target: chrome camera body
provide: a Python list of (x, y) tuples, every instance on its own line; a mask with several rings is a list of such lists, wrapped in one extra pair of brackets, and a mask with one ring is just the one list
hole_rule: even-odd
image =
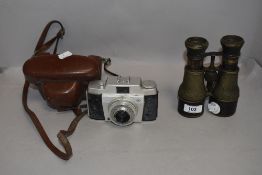
[(88, 89), (87, 94), (89, 113), (89, 117), (93, 119), (100, 120), (110, 121), (119, 126), (126, 126), (131, 124), (135, 122), (150, 121), (155, 120), (157, 116), (158, 102), (158, 93), (156, 84), (153, 80), (148, 80), (142, 81), (140, 77), (129, 77), (113, 76), (109, 76), (103, 80), (99, 80), (90, 82)]

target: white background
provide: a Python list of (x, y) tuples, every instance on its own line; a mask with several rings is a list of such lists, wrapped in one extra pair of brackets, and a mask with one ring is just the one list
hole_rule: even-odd
[[(17, 174), (73, 174), (118, 175), (144, 174), (157, 175), (161, 174), (196, 175), (262, 175), (262, 144), (261, 140), (262, 130), (261, 104), (262, 92), (262, 70), (255, 60), (262, 62), (260, 52), (262, 44), (261, 40), (262, 24), (262, 0), (155, 0), (64, 0), (0, 0), (0, 67), (10, 67), (0, 74), (0, 174), (10, 175)], [(107, 123), (92, 120), (87, 117), (83, 118), (74, 134), (70, 139), (74, 154), (71, 160), (66, 162), (53, 155), (44, 144), (34, 128), (32, 123), (22, 107), (21, 100), (23, 82), (24, 78), (20, 66), (32, 55), (34, 47), (41, 32), (46, 23), (53, 19), (61, 20), (66, 29), (66, 34), (59, 47), (61, 51), (69, 50), (74, 53), (86, 55), (95, 54), (112, 58), (112, 70), (123, 75), (129, 75), (140, 76), (144, 79), (152, 79), (157, 82), (159, 91), (159, 113), (156, 121), (134, 125), (124, 128), (119, 128)], [(236, 34), (242, 36), (246, 41), (240, 62), (240, 73), (239, 77), (240, 97), (236, 114), (229, 118), (220, 118), (212, 115), (206, 111), (202, 117), (195, 119), (183, 118), (177, 111), (177, 91), (183, 77), (184, 57), (184, 41), (187, 37), (196, 35), (206, 37), (210, 44), (209, 51), (220, 49), (220, 38), (227, 34)], [(74, 115), (70, 112), (58, 113), (47, 106), (37, 90), (30, 89), (29, 96), (29, 106), (37, 113), (52, 141), (60, 147), (56, 137), (58, 130), (67, 128)]]
[(34, 47), (39, 36), (44, 26), (51, 20), (56, 19), (60, 20), (65, 26), (66, 30), (66, 34), (60, 48), (84, 55), (93, 54), (109, 57), (118, 57), (123, 59), (151, 61), (153, 60), (161, 62), (174, 59), (181, 60), (184, 50), (184, 40), (190, 36), (201, 36), (206, 37), (210, 44), (209, 50), (218, 50), (220, 47), (220, 38), (227, 34), (234, 34), (242, 36), (246, 42), (241, 55), (251, 58), (261, 59), (260, 53), (262, 42), (262, 1), (260, 0), (147, 0), (0, 0), (0, 50), (1, 56), (0, 63), (0, 67), (4, 67), (16, 65), (22, 65), (26, 59), (32, 55)]
[[(182, 80), (184, 63), (172, 61), (168, 63), (151, 63), (139, 61), (118, 61), (112, 64), (111, 69), (119, 73), (141, 76), (145, 79), (153, 79), (157, 82), (159, 93), (159, 108), (157, 121), (151, 122), (146, 122), (139, 124), (134, 124), (129, 127), (120, 128), (103, 121), (97, 121), (84, 117), (80, 122), (74, 134), (69, 138), (73, 149), (73, 157), (67, 162), (56, 157), (44, 144), (22, 106), (21, 99), (23, 81), (24, 77), (21, 73), (21, 69), (11, 68), (0, 74), (0, 113), (0, 174), (9, 175), (17, 174), (24, 175), (59, 174), (68, 175), (76, 174), (113, 175), (175, 175), (262, 175), (262, 141), (261, 137), (262, 133), (261, 101), (262, 95), (262, 68), (252, 59), (243, 59), (240, 64), (239, 84), (241, 93), (236, 113), (232, 117), (226, 118), (217, 117), (211, 114), (205, 109), (203, 116), (193, 119), (183, 117), (177, 113), (177, 90)], [(56, 136), (57, 132), (62, 129), (66, 129), (74, 116), (72, 112), (58, 112), (48, 107), (37, 90), (30, 88), (28, 104), (39, 117), (54, 144), (61, 148)], [(169, 70), (167, 73), (160, 70)]]

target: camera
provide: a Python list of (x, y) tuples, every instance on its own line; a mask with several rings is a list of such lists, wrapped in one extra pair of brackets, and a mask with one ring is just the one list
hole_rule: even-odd
[[(81, 119), (87, 114), (91, 119), (110, 121), (120, 126), (124, 126), (129, 125), (135, 122), (150, 121), (155, 120), (157, 116), (158, 104), (158, 93), (156, 83), (150, 80), (143, 81), (138, 77), (121, 77), (107, 69), (111, 62), (110, 58), (105, 58), (94, 55), (85, 56), (81, 55), (74, 55), (68, 51), (61, 54), (57, 54), (57, 49), (58, 43), (65, 33), (63, 25), (58, 20), (53, 20), (46, 25), (38, 41), (33, 56), (26, 61), (23, 66), (23, 71), (25, 78), (22, 99), (23, 106), (46, 145), (55, 155), (64, 160), (69, 160), (72, 155), (72, 148), (70, 143), (68, 137), (72, 135)], [(30, 85), (34, 85), (39, 91), (43, 98), (49, 106), (59, 111), (63, 111), (72, 110), (75, 115), (67, 130), (60, 130), (57, 135), (58, 139), (63, 147), (63, 150), (55, 146), (49, 138), (45, 130), (37, 116), (28, 106), (28, 93)], [(54, 24), (58, 24), (61, 28), (56, 35), (52, 39), (45, 41), (47, 35), (50, 28)], [(48, 50), (54, 44), (54, 52), (49, 54)]]
[(88, 88), (87, 95), (89, 112), (89, 116), (91, 119), (100, 120), (110, 121), (115, 124), (119, 126), (126, 126), (131, 124), (135, 122), (150, 121), (155, 120), (157, 116), (158, 104), (158, 92), (155, 81), (149, 80), (142, 81), (140, 77), (133, 77), (109, 76), (101, 80), (91, 81)]

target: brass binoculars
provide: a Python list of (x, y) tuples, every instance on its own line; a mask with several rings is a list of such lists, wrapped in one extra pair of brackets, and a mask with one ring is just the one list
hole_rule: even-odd
[[(199, 37), (190, 37), (184, 42), (187, 49), (187, 64), (184, 69), (184, 74), (183, 81), (179, 88), (178, 95), (178, 112), (183, 116), (192, 118), (201, 116), (203, 113), (205, 100), (208, 96), (208, 111), (218, 116), (225, 117), (231, 116), (235, 113), (239, 96), (238, 77), (239, 68), (238, 65), (238, 60), (240, 55), (240, 51), (245, 41), (240, 36), (232, 35), (228, 35), (221, 38), (222, 52), (205, 52), (208, 47), (208, 42), (205, 38)], [(210, 66), (204, 66), (204, 58), (209, 56), (211, 57)], [(215, 60), (216, 56), (221, 56), (222, 58), (221, 64), (217, 66), (215, 64)]]

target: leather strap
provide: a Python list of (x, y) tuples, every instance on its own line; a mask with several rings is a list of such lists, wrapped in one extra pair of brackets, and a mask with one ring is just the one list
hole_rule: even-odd
[[(42, 32), (42, 33), (39, 39), (34, 51), (34, 55), (38, 55), (40, 53), (45, 51), (51, 47), (56, 40), (56, 43), (54, 49), (53, 54), (56, 54), (57, 50), (57, 46), (58, 46), (59, 39), (63, 39), (62, 38), (65, 33), (65, 31), (63, 26), (60, 21), (54, 20), (52, 21), (51, 21), (47, 24)], [(53, 24), (59, 24), (61, 29), (58, 32), (54, 37), (45, 43), (46, 37), (50, 28)]]
[(58, 138), (60, 142), (64, 148), (65, 152), (62, 151), (57, 148), (51, 141), (48, 136), (46, 132), (35, 113), (28, 107), (27, 100), (28, 95), (29, 83), (30, 82), (26, 81), (25, 82), (23, 90), (23, 95), (22, 99), (24, 108), (30, 117), (32, 121), (39, 133), (47, 147), (56, 155), (62, 159), (65, 160), (69, 160), (72, 155), (72, 148), (70, 143), (67, 138), (68, 136), (72, 135), (76, 128), (78, 123), (87, 112), (88, 111), (81, 112), (80, 108), (74, 110), (74, 112), (76, 115), (76, 116), (71, 123), (68, 129), (69, 130), (60, 130), (60, 131), (57, 135)]
[[(74, 112), (76, 116), (71, 123), (68, 129), (66, 130), (60, 130), (60, 131), (57, 135), (57, 136), (65, 151), (64, 152), (60, 150), (52, 143), (47, 134), (41, 123), (35, 113), (29, 108), (27, 103), (29, 86), (30, 84), (26, 79), (24, 85), (23, 89), (22, 102), (25, 110), (28, 114), (40, 135), (47, 147), (56, 155), (60, 158), (64, 160), (69, 160), (72, 155), (72, 148), (70, 142), (69, 142), (67, 137), (71, 135), (72, 135), (76, 128), (78, 123), (83, 117), (87, 112), (88, 111), (81, 112), (80, 108), (73, 109), (73, 113)], [(54, 54), (56, 53), (58, 41), (64, 34), (64, 29), (62, 25), (59, 21), (52, 21), (47, 24), (42, 33), (36, 46), (34, 56), (40, 54), (50, 48), (52, 44), (56, 41), (55, 49), (54, 50)], [(61, 28), (57, 35), (50, 40), (44, 44), (45, 39), (48, 32), (52, 24), (53, 24), (56, 23), (60, 24)]]
[(107, 67), (111, 65), (111, 59), (109, 58), (105, 58), (103, 59), (104, 63), (104, 71), (113, 76), (119, 76), (118, 74), (111, 72), (113, 71), (108, 70), (108, 68)]

